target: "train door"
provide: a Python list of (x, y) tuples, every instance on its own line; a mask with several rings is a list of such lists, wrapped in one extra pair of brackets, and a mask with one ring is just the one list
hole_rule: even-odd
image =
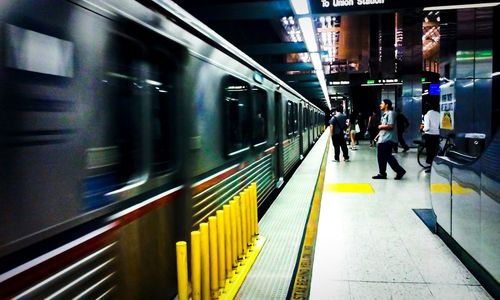
[(303, 156), (303, 155), (305, 151), (304, 134), (304, 126), (305, 126), (304, 122), (303, 103), (299, 103), (298, 114), (298, 119), (299, 127), (298, 125), (299, 137), (299, 149), (301, 157), (302, 160)]
[(276, 185), (279, 189), (284, 182), (283, 176), (284, 177), (283, 142), (283, 126), (284, 122), (283, 117), (283, 103), (282, 94), (278, 92), (275, 92), (275, 98), (274, 96), (275, 102), (275, 136), (276, 158), (276, 173), (278, 178), (279, 178)]

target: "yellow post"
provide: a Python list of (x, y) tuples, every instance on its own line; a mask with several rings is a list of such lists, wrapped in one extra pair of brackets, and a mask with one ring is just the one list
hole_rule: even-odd
[(249, 187), (245, 189), (246, 198), (247, 214), (246, 212), (247, 218), (246, 216), (247, 224), (247, 243), (248, 245), (252, 244), (253, 229), (252, 215), (253, 215), (252, 211), (253, 211), (252, 207), (251, 194)]
[(238, 241), (237, 236), (236, 205), (236, 201), (232, 200), (228, 203), (230, 203), (230, 207), (231, 219), (230, 217), (231, 225), (231, 242), (232, 250), (231, 248), (232, 256), (232, 262), (235, 267), (237, 265), (238, 255)]
[(180, 241), (176, 243), (177, 270), (178, 292), (178, 300), (188, 300), (188, 276), (187, 253), (187, 243), (184, 241)]
[(254, 204), (256, 209), (255, 220), (256, 221), (255, 234), (258, 235), (259, 233), (258, 215), (258, 199), (257, 188), (257, 184), (255, 182), (252, 184), (254, 187), (254, 192), (255, 202)]
[(191, 276), (192, 296), (192, 300), (201, 300), (201, 252), (200, 231), (192, 231), (191, 234)]
[(252, 220), (251, 225), (252, 223), (252, 236), (255, 237), (256, 233), (256, 229), (255, 231), (256, 225), (257, 211), (255, 194), (254, 191), (254, 184), (252, 183), (249, 188), (250, 189), (251, 201), (252, 212), (251, 216)]
[(226, 204), (227, 205), (223, 205), (224, 216), (225, 226), (225, 246), (226, 251), (225, 255), (226, 259), (226, 271), (228, 279), (231, 275), (232, 267), (232, 247), (231, 226), (231, 215), (230, 206)]
[(245, 192), (241, 192), (240, 195), (240, 205), (241, 213), (240, 215), (242, 227), (242, 239), (243, 245), (242, 243), (243, 249), (243, 253), (241, 254), (246, 254), (247, 250), (248, 237), (247, 234), (247, 217), (246, 213), (247, 209), (246, 204), (246, 196)]
[(202, 269), (201, 267), (202, 274), (202, 281), (201, 287), (202, 285), (201, 294), (203, 300), (208, 300), (211, 298), (210, 291), (210, 272), (209, 237), (209, 227), (207, 223), (200, 223), (201, 253)]
[(243, 250), (242, 233), (241, 213), (240, 208), (240, 197), (235, 195), (234, 199), (235, 203), (236, 221), (236, 225), (237, 245), (237, 258), (241, 255)]
[(211, 273), (210, 280), (210, 284), (212, 296), (213, 298), (217, 293), (219, 288), (218, 283), (218, 259), (217, 226), (217, 220), (215, 216), (211, 216), (209, 219), (209, 231), (210, 253), (210, 275)]
[(225, 216), (223, 210), (219, 210), (216, 212), (217, 224), (217, 230), (218, 250), (218, 254), (219, 276), (219, 287), (222, 288), (225, 286), (226, 273), (225, 270), (225, 230)]

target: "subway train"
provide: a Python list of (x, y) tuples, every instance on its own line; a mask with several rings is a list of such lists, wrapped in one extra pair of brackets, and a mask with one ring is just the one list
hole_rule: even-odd
[(261, 210), (272, 202), (272, 198), (324, 130), (324, 112), (172, 2), (164, 0), (42, 0), (3, 0), (0, 4), (0, 241), (0, 298), (73, 298), (168, 299), (176, 296), (175, 241), (188, 240), (188, 234), (252, 181), (258, 183), (258, 203)]

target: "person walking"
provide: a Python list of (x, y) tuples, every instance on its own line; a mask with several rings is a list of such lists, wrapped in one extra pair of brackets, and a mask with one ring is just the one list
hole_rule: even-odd
[(357, 150), (356, 143), (357, 145), (356, 135), (359, 131), (359, 124), (358, 124), (356, 115), (354, 112), (350, 114), (349, 120), (349, 124), (348, 129), (350, 140), (350, 149), (353, 150)]
[(370, 147), (374, 147), (376, 143), (375, 140), (376, 135), (377, 137), (378, 132), (379, 118), (376, 112), (374, 111), (368, 120), (368, 128), (370, 143)]
[[(431, 165), (433, 160), (437, 154), (439, 150), (440, 122), (440, 114), (438, 110), (437, 104), (430, 104), (430, 108), (424, 116), (424, 121), (422, 125), (421, 125), (424, 135), (423, 137), (425, 141), (426, 151), (426, 163)], [(430, 167), (426, 170), (426, 174), (430, 172)]]
[(380, 130), (378, 137), (377, 148), (377, 157), (379, 169), (379, 173), (371, 178), (376, 179), (387, 179), (386, 167), (387, 169), (387, 162), (396, 173), (396, 177), (393, 179), (400, 180), (407, 171), (399, 165), (399, 164), (392, 154), (393, 143), (397, 143), (397, 128), (395, 112), (392, 109), (392, 101), (388, 99), (383, 99), (380, 104), (380, 108), (383, 113), (381, 120), (381, 123), (378, 127)]
[(343, 106), (338, 106), (335, 110), (336, 112), (330, 120), (330, 131), (334, 148), (334, 158), (336, 162), (339, 162), (340, 154), (340, 148), (342, 151), (343, 156), (345, 162), (349, 161), (349, 157), (346, 142), (344, 136), (344, 131), (346, 127), (347, 118), (345, 114), (343, 114)]
[(397, 108), (396, 111), (396, 115), (397, 135), (398, 143), (395, 144), (394, 149), (394, 150), (397, 154), (398, 150), (398, 144), (403, 148), (403, 152), (409, 151), (409, 147), (406, 143), (404, 139), (403, 134), (405, 131), (409, 126), (409, 122), (405, 115), (403, 114), (399, 108)]

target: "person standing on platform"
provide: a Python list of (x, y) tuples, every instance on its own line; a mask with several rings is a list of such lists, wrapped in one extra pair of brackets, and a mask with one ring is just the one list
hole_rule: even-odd
[(346, 142), (344, 136), (344, 131), (347, 126), (346, 125), (347, 118), (345, 114), (343, 114), (343, 106), (339, 106), (335, 109), (336, 112), (329, 121), (330, 125), (330, 132), (332, 137), (332, 141), (334, 148), (334, 157), (336, 162), (339, 162), (340, 156), (340, 148), (342, 152), (345, 162), (349, 161), (349, 157)]
[(398, 141), (399, 142), (395, 144), (394, 149), (397, 154), (398, 150), (398, 144), (399, 143), (403, 149), (403, 153), (409, 150), (409, 148), (404, 139), (403, 134), (405, 130), (409, 127), (409, 122), (405, 115), (403, 114), (399, 108), (397, 108), (396, 111), (396, 115), (397, 135)]
[(379, 169), (379, 173), (371, 178), (376, 179), (387, 179), (386, 167), (387, 169), (387, 162), (396, 173), (395, 180), (400, 180), (407, 171), (403, 168), (402, 168), (392, 154), (392, 150), (394, 143), (397, 143), (397, 132), (396, 115), (394, 111), (392, 111), (392, 101), (388, 99), (383, 99), (380, 104), (380, 108), (383, 113), (381, 120), (381, 123), (378, 127), (380, 131), (378, 136), (377, 149), (377, 157)]
[(376, 143), (375, 139), (378, 133), (379, 118), (376, 112), (373, 112), (371, 116), (369, 117), (368, 122), (368, 128), (370, 143), (370, 147), (374, 147)]
[[(429, 110), (425, 115), (423, 124), (421, 125), (424, 136), (425, 143), (426, 149), (426, 163), (431, 165), (433, 160), (437, 154), (439, 150), (440, 124), (440, 115), (436, 104), (432, 104)], [(426, 170), (426, 174), (430, 172), (430, 167)]]
[(349, 121), (348, 131), (350, 140), (350, 149), (353, 150), (357, 150), (356, 144), (357, 144), (356, 136), (359, 131), (359, 125), (357, 122), (356, 114), (354, 112), (350, 114)]

